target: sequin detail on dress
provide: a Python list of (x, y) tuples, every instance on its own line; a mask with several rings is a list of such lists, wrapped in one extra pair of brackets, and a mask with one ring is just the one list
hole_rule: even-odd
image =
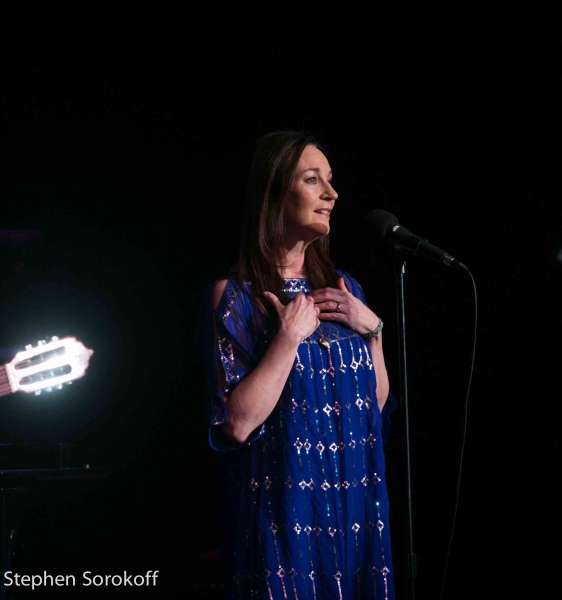
[[(247, 294), (241, 293), (234, 281), (229, 281), (215, 319), (216, 332), (215, 391), (211, 396), (210, 442), (220, 453), (224, 503), (220, 528), (225, 538), (224, 556), (228, 574), (226, 584), (227, 598), (240, 600), (291, 599), (321, 600), (369, 598), (395, 600), (385, 475), (383, 423), (396, 404), (390, 396), (382, 416), (375, 401), (376, 379), (368, 346), (358, 334), (338, 324), (322, 322), (315, 332), (300, 344), (286, 385), (274, 411), (243, 446), (235, 446), (222, 438), (216, 425), (228, 418), (225, 399), (257, 364), (275, 333), (275, 327), (265, 321)], [(311, 291), (305, 279), (284, 280), (284, 293), (290, 296)], [(349, 290), (364, 302), (364, 295), (358, 283), (347, 274), (343, 274)]]

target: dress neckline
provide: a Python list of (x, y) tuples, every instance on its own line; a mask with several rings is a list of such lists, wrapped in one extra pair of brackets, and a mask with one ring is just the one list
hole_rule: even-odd
[(308, 279), (304, 278), (283, 278), (283, 287), (282, 291), (287, 293), (310, 292), (311, 290), (309, 284)]

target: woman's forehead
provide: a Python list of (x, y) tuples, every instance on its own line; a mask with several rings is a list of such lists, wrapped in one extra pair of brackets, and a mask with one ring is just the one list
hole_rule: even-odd
[(329, 169), (329, 164), (327, 159), (323, 152), (313, 145), (307, 145), (305, 148), (300, 158), (298, 165), (299, 170), (318, 169), (325, 168)]

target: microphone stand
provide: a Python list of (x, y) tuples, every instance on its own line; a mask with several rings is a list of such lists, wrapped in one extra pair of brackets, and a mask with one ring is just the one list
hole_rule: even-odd
[(406, 262), (403, 253), (396, 251), (394, 258), (394, 271), (396, 279), (397, 315), (399, 350), (399, 360), (400, 382), (404, 427), (403, 434), (403, 450), (405, 465), (405, 482), (407, 494), (407, 524), (406, 547), (407, 569), (407, 600), (415, 600), (415, 580), (417, 572), (416, 557), (413, 547), (413, 530), (411, 497), (410, 454), (407, 371), (405, 325), (404, 294), (404, 278)]

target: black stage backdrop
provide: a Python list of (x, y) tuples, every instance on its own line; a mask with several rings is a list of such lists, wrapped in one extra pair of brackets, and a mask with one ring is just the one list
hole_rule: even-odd
[[(560, 522), (553, 498), (558, 477), (556, 411), (561, 397), (558, 350), (562, 235), (558, 154), (560, 42), (550, 13), (491, 2), (468, 13), (437, 10), (320, 17), (292, 9), (285, 26), (265, 15), (195, 13), (161, 4), (148, 10), (133, 4), (105, 12), (96, 3), (84, 2), (80, 8), (21, 9), (4, 20), (0, 106), (0, 295), (2, 364), (25, 346), (52, 335), (74, 335), (94, 351), (86, 377), (61, 390), (38, 396), (20, 393), (4, 396), (0, 409), (0, 459), (4, 530), (14, 528), (16, 554), (3, 542), (5, 569), (21, 573), (78, 574), (120, 575), (159, 571), (156, 588), (112, 586), (114, 597), (217, 598), (218, 591), (215, 457), (207, 446), (200, 361), (194, 341), (201, 291), (229, 266), (235, 255), (243, 190), (255, 138), (275, 128), (308, 128), (327, 145), (339, 197), (330, 236), (336, 265), (358, 276), (374, 309), (384, 318), (387, 363), (396, 395), (400, 393), (396, 253), (365, 225), (366, 213), (378, 207), (395, 214), (402, 225), (465, 263), (474, 278), (423, 258), (407, 257), (404, 272), (410, 449), (410, 472), (405, 464), (405, 401), (395, 416), (387, 453), (398, 598), (408, 599), (404, 583), (410, 507), (418, 571), (414, 589), (418, 599), (554, 597), (555, 563), (551, 548)], [(69, 587), (36, 590), (12, 585), (6, 590), (9, 598), (62, 597)], [(91, 586), (79, 592), (101, 598), (108, 588)], [(70, 482), (55, 478), (61, 467), (70, 468)], [(55, 469), (47, 484), (34, 472)], [(479, 325), (473, 365), (474, 317)]]

